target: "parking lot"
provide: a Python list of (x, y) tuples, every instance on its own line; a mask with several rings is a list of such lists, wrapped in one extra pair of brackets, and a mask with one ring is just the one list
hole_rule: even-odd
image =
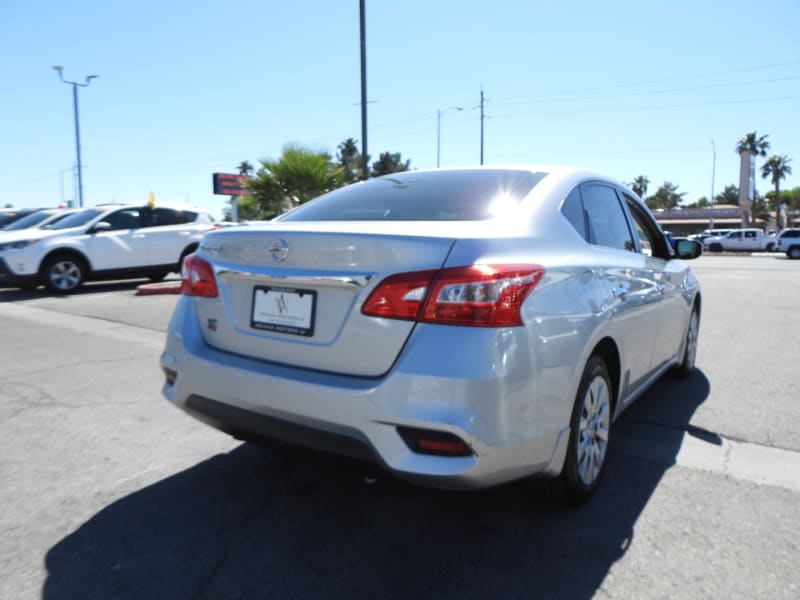
[(704, 295), (697, 369), (688, 380), (663, 378), (614, 425), (607, 476), (596, 498), (580, 509), (565, 509), (553, 503), (543, 482), (521, 482), (482, 492), (447, 492), (410, 486), (347, 459), (244, 445), (191, 419), (162, 400), (158, 359), (176, 295), (136, 296), (137, 282), (91, 284), (71, 297), (1, 288), (0, 401), (0, 598), (404, 598), (408, 597), (593, 598), (800, 598), (800, 316), (800, 262), (776, 255), (704, 256), (692, 263)]

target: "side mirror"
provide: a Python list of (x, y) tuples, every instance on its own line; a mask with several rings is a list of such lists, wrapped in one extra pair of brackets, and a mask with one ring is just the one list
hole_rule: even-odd
[(676, 239), (674, 246), (676, 257), (685, 260), (695, 259), (702, 254), (703, 247), (701, 243), (695, 240), (683, 239)]
[(110, 223), (104, 221), (100, 221), (93, 226), (89, 231), (89, 233), (96, 233), (105, 231), (109, 231), (112, 228)]

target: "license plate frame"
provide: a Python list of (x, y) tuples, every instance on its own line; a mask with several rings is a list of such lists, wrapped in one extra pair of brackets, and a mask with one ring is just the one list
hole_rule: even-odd
[(273, 286), (255, 286), (253, 290), (250, 324), (253, 329), (307, 337), (311, 337), (314, 333), (317, 293), (313, 290)]

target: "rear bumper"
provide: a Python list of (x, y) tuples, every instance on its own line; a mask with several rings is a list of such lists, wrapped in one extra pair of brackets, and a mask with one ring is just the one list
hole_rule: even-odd
[[(492, 364), (475, 370), (469, 379), (419, 374), (405, 368), (403, 355), (389, 374), (380, 378), (359, 378), (299, 369), (255, 360), (215, 350), (202, 340), (192, 298), (181, 297), (171, 322), (161, 365), (177, 373), (174, 384), (165, 383), (162, 392), (169, 401), (204, 423), (244, 440), (277, 440), (377, 462), (401, 478), (438, 487), (455, 488), (481, 488), (536, 474), (557, 475), (562, 467), (569, 435), (568, 425), (571, 402), (565, 401), (562, 406), (540, 406), (533, 392), (518, 372), (498, 376)], [(474, 453), (470, 456), (447, 457), (413, 452), (397, 432), (399, 426), (451, 433), (466, 442)]]

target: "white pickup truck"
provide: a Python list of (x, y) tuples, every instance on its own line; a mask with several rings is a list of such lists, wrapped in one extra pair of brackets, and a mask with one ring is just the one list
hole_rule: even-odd
[(775, 246), (775, 239), (774, 235), (767, 235), (761, 229), (753, 228), (745, 228), (741, 229), (735, 229), (722, 236), (710, 237), (703, 240), (704, 248), (712, 252), (729, 251), (745, 251), (749, 252), (762, 251), (772, 251)]

